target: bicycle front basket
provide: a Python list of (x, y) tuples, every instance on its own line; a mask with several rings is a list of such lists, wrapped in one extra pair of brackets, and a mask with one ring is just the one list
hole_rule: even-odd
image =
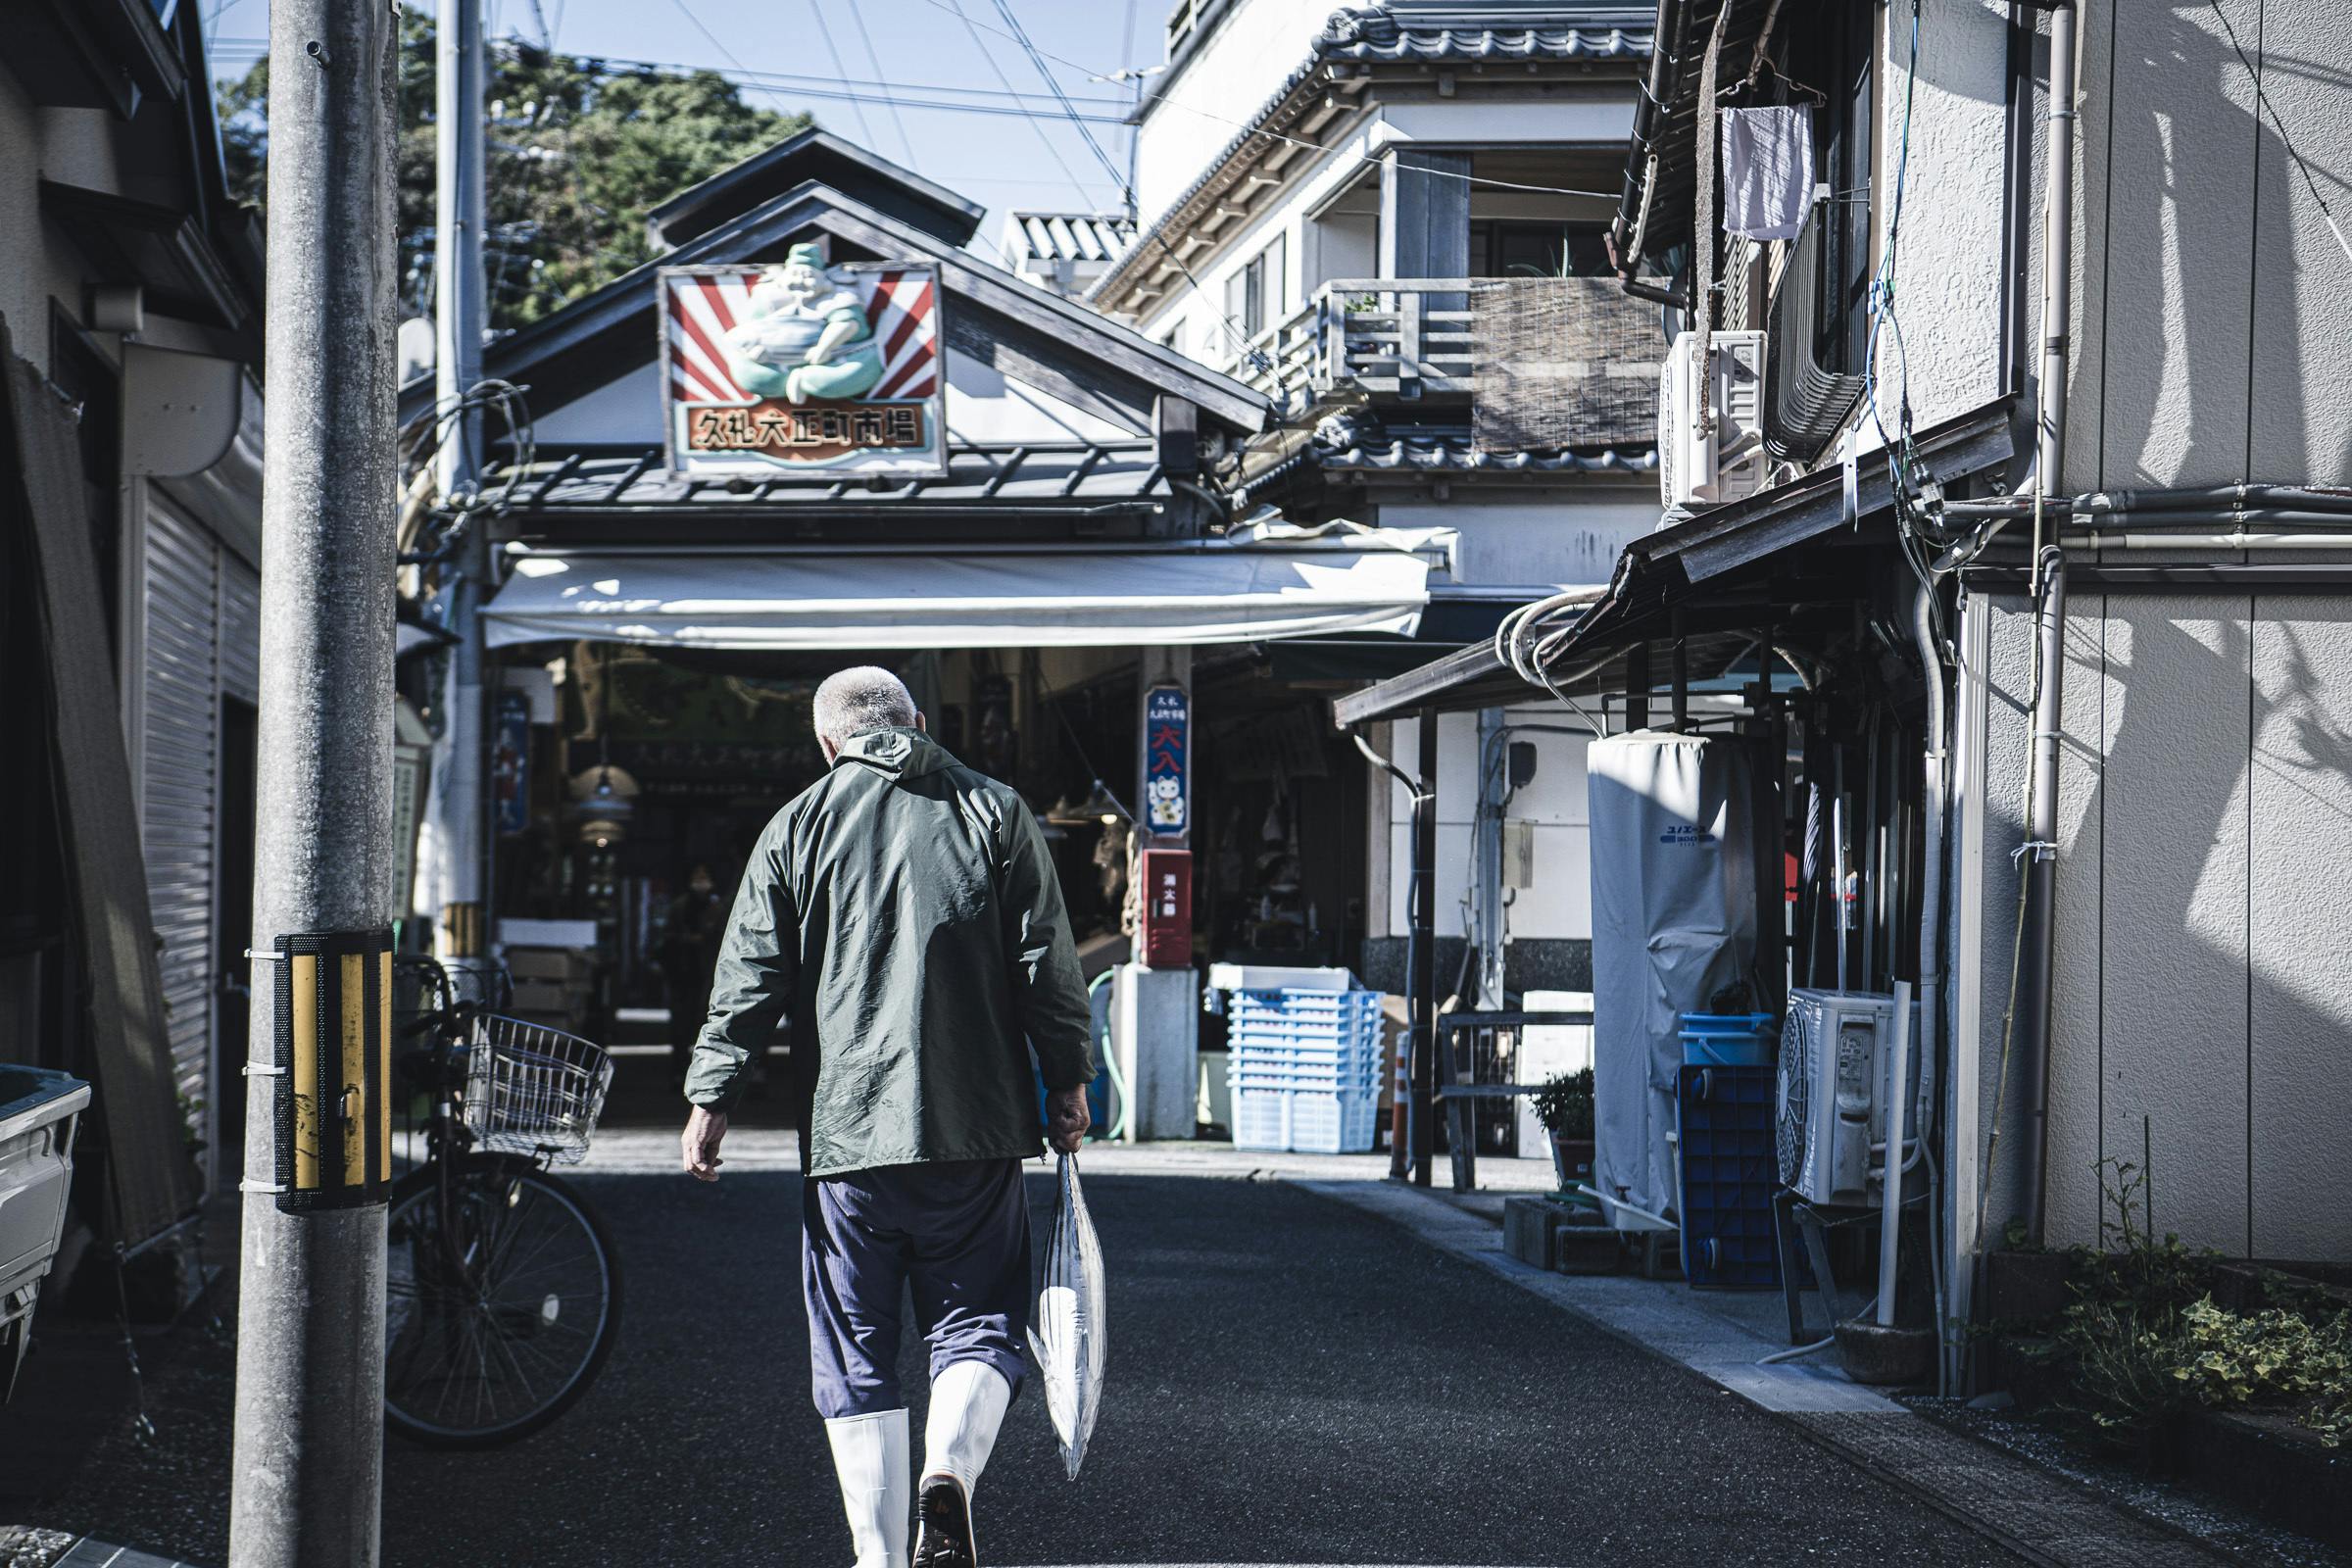
[(494, 1152), (546, 1155), (554, 1163), (574, 1164), (584, 1156), (613, 1075), (612, 1060), (597, 1044), (560, 1030), (502, 1015), (477, 1013), (470, 1019), (463, 1119), (481, 1147)]

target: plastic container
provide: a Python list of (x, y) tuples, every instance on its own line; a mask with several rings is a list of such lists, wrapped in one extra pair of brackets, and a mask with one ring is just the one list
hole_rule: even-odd
[(90, 1103), (90, 1086), (65, 1073), (13, 1064), (0, 1066), (0, 1398), (10, 1392), (28, 1338), (29, 1322), (42, 1278), (49, 1272), (61, 1238), (71, 1183), (73, 1138), (78, 1115)]
[(1368, 1152), (1374, 1146), (1377, 1091), (1342, 1092), (1294, 1091), (1246, 1088), (1237, 1083), (1233, 1096), (1233, 1148), (1246, 1151), (1330, 1153)]
[(1684, 1066), (1677, 1083), (1678, 1144), (1684, 1272), (1694, 1289), (1773, 1289), (1781, 1283), (1772, 1208), (1778, 1178), (1775, 1133), (1775, 1072), (1770, 1066)]
[(1682, 1013), (1680, 1034), (1686, 1064), (1703, 1066), (1770, 1066), (1774, 1063), (1778, 1035), (1777, 1021), (1772, 1014), (1731, 1014)]

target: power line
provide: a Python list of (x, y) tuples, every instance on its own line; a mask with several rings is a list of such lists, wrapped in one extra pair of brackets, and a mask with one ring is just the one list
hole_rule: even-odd
[[(847, 79), (846, 68), (826, 18), (822, 0), (808, 0), (808, 8), (817, 25), (822, 42), (838, 78)], [(858, 124), (863, 141), (870, 145), (875, 141), (861, 102), (853, 101), (852, 108)]]
[[(1140, 93), (1141, 98), (1270, 140), (1323, 153), (1337, 153), (1368, 166), (1378, 167), (1380, 160), (1377, 156), (1289, 135), (1177, 101), (1160, 92)], [(1419, 172), (1435, 177), (1457, 179), (1475, 186), (1545, 194), (1616, 200), (1622, 191), (1600, 191), (1513, 181), (1427, 169)], [(1095, 77), (1112, 74), (1046, 51), (1034, 51), (1045, 58)], [(986, 29), (1019, 43), (1026, 39), (994, 27)], [(949, 9), (946, 0), (924, 0), (939, 9)]]
[(1124, 189), (1127, 182), (1124, 172), (1111, 161), (1079, 116), (1057, 79), (1046, 64), (1046, 59), (1021, 25), (1008, 0), (995, 0), (998, 11), (1011, 30), (1010, 34), (1028, 56), (1089, 149), (1114, 180)]
[[(970, 34), (978, 52), (1009, 95), (1017, 95), (1010, 79), (988, 47), (980, 30), (963, 11), (959, 0), (952, 0), (952, 9)], [(1083, 184), (1047, 132), (1042, 122), (1033, 116), (1025, 116), (1050, 156), (1075, 189), (1086, 195)]]
[(2329, 206), (2320, 191), (2305, 160), (2293, 144), (2284, 122), (2270, 100), (2262, 82), (2262, 76), (2240, 44), (2233, 26), (2219, 0), (2215, 0), (2215, 13), (2222, 23), (2231, 47), (2247, 72), (2253, 86), (2259, 110), (2268, 110), (2287, 154), (2303, 177), (2313, 199), (2320, 209), (2324, 220), (2348, 261), (2352, 261), (2352, 244), (2339, 226)]
[[(882, 80), (879, 89), (910, 168), (919, 168), (917, 156), (888, 83)], [(856, 0), (850, 0), (848, 8), (854, 25), (859, 37), (870, 67), (879, 82), (883, 74), (880, 63), (861, 13)], [(821, 8), (825, 0), (812, 0), (812, 4)]]

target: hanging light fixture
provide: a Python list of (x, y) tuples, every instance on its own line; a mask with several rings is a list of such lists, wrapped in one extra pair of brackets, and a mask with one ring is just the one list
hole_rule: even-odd
[(1058, 825), (1092, 825), (1114, 826), (1123, 821), (1131, 819), (1131, 815), (1109, 791), (1101, 779), (1096, 778), (1087, 799), (1074, 806), (1062, 800), (1045, 814), (1045, 821)]

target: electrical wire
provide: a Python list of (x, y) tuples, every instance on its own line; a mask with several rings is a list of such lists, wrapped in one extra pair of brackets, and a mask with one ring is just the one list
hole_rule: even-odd
[(1061, 85), (1049, 68), (1044, 57), (1021, 24), (1008, 0), (995, 0), (996, 7), (1015, 40), (1027, 55), (1088, 147), (1111, 177), (1125, 191), (1127, 183), (1126, 174), (1110, 158), (1077, 115)]
[[(816, 24), (821, 40), (838, 77), (847, 78), (846, 68), (826, 18), (822, 0), (808, 0), (808, 8)], [(862, 140), (870, 146), (875, 139), (861, 103), (853, 100), (852, 107), (858, 124)]]
[(2214, 0), (2214, 13), (2222, 23), (2231, 48), (2248, 74), (2255, 92), (2258, 110), (2268, 110), (2285, 150), (2301, 174), (2327, 224), (2348, 261), (2352, 261), (2352, 246), (2321, 192), (2306, 161), (2293, 144), (2284, 122), (2263, 87), (2262, 76), (2242, 47), (2221, 0)]
[[(879, 84), (880, 93), (910, 168), (920, 168), (914, 147), (907, 133), (896, 100), (886, 79), (861, 11), (856, 0), (851, 0), (847, 8), (870, 66)], [(825, 0), (811, 0), (811, 5), (821, 10)]]
[[(1332, 147), (1306, 138), (1292, 136), (1175, 100), (1163, 92), (1139, 92), (1139, 103), (1147, 101), (1251, 133), (1259, 137), (1321, 153), (1337, 152), (1366, 166), (1379, 167), (1379, 157), (1349, 149)], [(1616, 201), (1622, 191), (1600, 191), (1507, 180), (1433, 170), (1421, 172), (1435, 177), (1457, 179), (1476, 186), (1544, 194), (1566, 195)], [(1093, 76), (1106, 76), (1112, 74), (1040, 49), (1041, 57)], [(948, 0), (924, 0), (939, 9), (951, 9)], [(997, 28), (988, 28), (1011, 39), (1014, 35)]]
[[(986, 45), (984, 36), (968, 15), (964, 13), (959, 0), (950, 0), (952, 9), (972, 38), (975, 48), (1009, 96), (1017, 95), (1008, 75)], [(1035, 116), (1024, 116), (1054, 162), (1076, 190), (1085, 195), (1084, 185), (1046, 130), (1044, 124)]]

